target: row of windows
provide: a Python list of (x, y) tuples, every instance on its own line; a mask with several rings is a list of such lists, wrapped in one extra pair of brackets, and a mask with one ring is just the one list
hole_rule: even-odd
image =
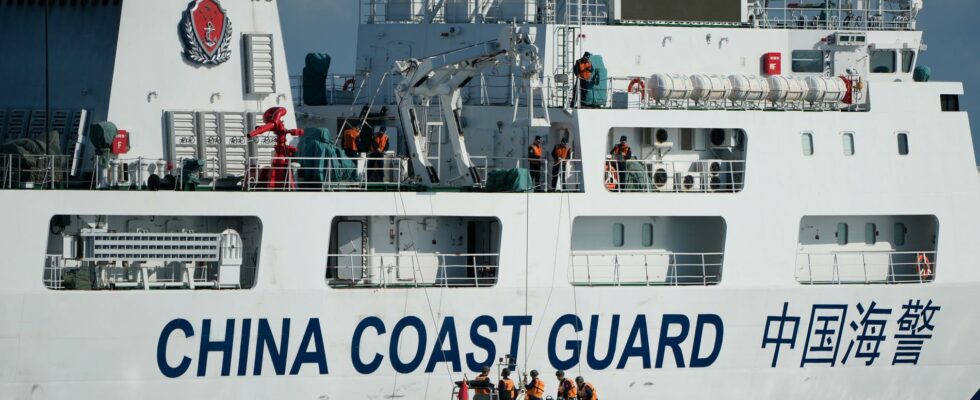
[[(791, 68), (794, 73), (823, 73), (825, 70), (825, 64), (829, 63), (829, 58), (830, 52), (826, 52), (821, 50), (793, 50), (792, 55)], [(879, 49), (869, 51), (870, 63), (870, 69), (872, 73), (894, 73), (898, 71), (898, 54), (897, 50)], [(915, 50), (901, 50), (901, 71), (904, 73), (911, 73), (914, 65), (915, 55)]]
[[(845, 156), (853, 156), (855, 152), (854, 132), (845, 132), (841, 134), (843, 151)], [(801, 137), (802, 141), (802, 151), (805, 156), (812, 156), (815, 152), (813, 137), (813, 132), (804, 132)], [(908, 134), (904, 132), (899, 132), (896, 134), (897, 146), (897, 150), (898, 154), (904, 156), (909, 154), (909, 147)]]
[[(896, 223), (894, 226), (894, 238), (893, 242), (895, 246), (904, 246), (909, 232), (907, 226), (903, 223)], [(849, 228), (848, 224), (843, 222), (837, 224), (837, 231), (835, 235), (838, 245), (845, 245), (849, 244)], [(879, 233), (876, 223), (867, 223), (865, 226), (865, 244), (872, 245), (876, 244)]]
[[(653, 247), (654, 243), (654, 228), (652, 224), (647, 223), (641, 225), (641, 242), (643, 247)], [(614, 247), (623, 247), (625, 244), (625, 226), (621, 223), (615, 223), (613, 226), (613, 235), (612, 235)]]

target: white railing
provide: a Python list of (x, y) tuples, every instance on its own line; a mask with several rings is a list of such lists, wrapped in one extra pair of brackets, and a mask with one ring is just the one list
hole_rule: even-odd
[(72, 156), (52, 155), (25, 155), (3, 154), (0, 158), (0, 189), (49, 189), (65, 187), (70, 182), (75, 179), (71, 174)]
[(272, 166), (272, 159), (265, 157), (253, 157), (249, 159), (250, 168), (246, 172), (244, 187), (246, 191), (332, 191), (401, 190), (406, 178), (406, 159), (390, 156), (381, 158), (308, 158), (296, 157), (290, 158), (287, 166)]
[(578, 286), (703, 286), (719, 284), (721, 278), (723, 259), (723, 253), (626, 252), (581, 252), (571, 254), (569, 265), (569, 279), (572, 284)]
[[(325, 83), (325, 97), (326, 105), (339, 105), (368, 104), (370, 101), (370, 96), (364, 89), (369, 82), (370, 76), (361, 74), (357, 75), (347, 74), (332, 74), (327, 76)], [(304, 80), (302, 75), (293, 75), (289, 77), (290, 81), (290, 85), (295, 105), (305, 105), (306, 94), (304, 88)], [(389, 84), (389, 94), (394, 86)]]
[(604, 184), (608, 191), (625, 192), (658, 192), (681, 193), (738, 193), (744, 188), (745, 161), (711, 160), (681, 161), (630, 160), (626, 161), (606, 160), (604, 175)]
[(797, 270), (796, 275), (798, 282), (805, 284), (901, 284), (930, 282), (934, 280), (936, 269), (936, 251), (901, 252), (881, 251), (847, 251), (848, 252), (801, 253), (797, 254)]
[(471, 158), (481, 178), (478, 187), (485, 189), (490, 172), (519, 168), (530, 170), (534, 191), (545, 192), (580, 192), (583, 188), (582, 181), (581, 160), (563, 160), (555, 164), (554, 160), (546, 159), (540, 160), (536, 169), (532, 165), (531, 160), (526, 158), (517, 158), (473, 156)]
[[(915, 30), (916, 11), (910, 7), (909, 1), (883, 2), (881, 6), (873, 7), (843, 7), (836, 6), (837, 2), (797, 0), (771, 0), (768, 7), (764, 9), (764, 13), (759, 18), (759, 25), (764, 28), (797, 29), (868, 30)], [(875, 0), (879, 2), (885, 0)]]
[(54, 290), (62, 290), (64, 287), (64, 258), (60, 255), (49, 255), (46, 256), (42, 279), (46, 288)]
[(327, 282), (331, 287), (370, 288), (415, 288), (438, 287), (491, 287), (497, 284), (499, 253), (473, 254), (452, 254), (403, 252), (399, 254), (329, 254), (327, 262)]

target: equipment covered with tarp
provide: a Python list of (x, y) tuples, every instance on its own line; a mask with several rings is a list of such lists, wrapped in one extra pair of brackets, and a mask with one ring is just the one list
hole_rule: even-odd
[(329, 129), (322, 128), (305, 129), (304, 135), (300, 137), (295, 157), (300, 165), (298, 176), (299, 183), (348, 182), (357, 180), (357, 167), (355, 161), (345, 157), (343, 151), (335, 146)]
[(488, 192), (529, 192), (533, 190), (534, 184), (529, 169), (517, 168), (511, 169), (491, 171), (487, 174), (485, 190)]
[(643, 162), (631, 162), (627, 161), (626, 163), (625, 173), (623, 177), (622, 187), (630, 189), (645, 188), (649, 188), (651, 183), (650, 175), (649, 175)]
[(312, 106), (316, 106), (327, 105), (326, 81), (328, 76), (331, 62), (331, 58), (327, 54), (319, 53), (308, 53), (305, 59), (305, 66), (303, 70), (303, 103)]
[(582, 100), (582, 106), (589, 107), (603, 107), (607, 104), (608, 92), (608, 74), (602, 56), (592, 54), (589, 59), (593, 66), (593, 73), (591, 78), (592, 84), (592, 88), (587, 90)]
[(51, 157), (47, 156), (61, 156), (60, 135), (57, 131), (52, 131), (45, 135), (41, 135), (37, 139), (23, 138), (9, 141), (0, 145), (0, 165), (11, 173), (10, 179), (16, 181), (10, 183), (57, 181), (60, 177), (56, 172), (65, 170), (65, 160), (61, 157)]

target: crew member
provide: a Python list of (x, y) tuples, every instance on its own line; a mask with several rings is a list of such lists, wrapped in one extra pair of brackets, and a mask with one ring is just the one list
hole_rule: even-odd
[(577, 387), (573, 381), (569, 378), (565, 378), (565, 371), (560, 370), (556, 372), (556, 376), (559, 382), (557, 397), (558, 400), (577, 400)]
[(586, 382), (582, 376), (578, 376), (575, 381), (576, 381), (578, 392), (578, 400), (598, 400), (597, 392), (594, 386), (590, 383)]
[[(579, 98), (582, 104), (586, 103), (589, 94), (593, 87), (593, 79), (594, 69), (591, 60), (591, 53), (585, 52), (582, 58), (575, 62), (574, 69), (579, 85)], [(575, 105), (575, 99), (573, 96), (573, 108)]]
[(386, 126), (381, 126), (372, 139), (371, 145), (371, 149), (368, 156), (370, 159), (367, 166), (368, 182), (384, 182), (384, 154), (389, 150), (389, 138), (386, 132)]
[(526, 381), (527, 377), (525, 375), (525, 388), (527, 392), (527, 400), (543, 400), (544, 396), (545, 389), (545, 385), (544, 381), (537, 378), (539, 374), (537, 370), (531, 370), (530, 373), (531, 381), (529, 382)]
[(618, 181), (619, 189), (622, 190), (625, 186), (626, 171), (627, 161), (632, 158), (632, 154), (630, 146), (628, 145), (626, 136), (621, 136), (619, 143), (612, 148), (610, 154), (616, 163), (618, 174)]
[(554, 147), (551, 153), (553, 164), (551, 172), (551, 186), (554, 190), (558, 190), (558, 185), (559, 179), (564, 177), (567, 164), (567, 162), (570, 158), (571, 150), (568, 144), (568, 138), (562, 138), (561, 142)]
[(341, 147), (348, 158), (357, 158), (359, 155), (358, 139), (360, 134), (360, 130), (352, 126), (349, 126), (343, 130), (341, 138)]
[(501, 371), (501, 378), (498, 384), (498, 400), (516, 400), (518, 392), (516, 387), (513, 381), (509, 377), (510, 373), (509, 369), (506, 368)]
[(541, 136), (535, 136), (534, 142), (532, 144), (528, 149), (529, 168), (534, 182), (534, 187), (537, 189), (542, 184), (541, 179), (541, 172), (543, 153), (542, 145), (543, 141)]
[(476, 382), (474, 385), (474, 394), (475, 392), (474, 400), (490, 400), (493, 386), (490, 379), (490, 369), (487, 365), (481, 368), (481, 374), (477, 376), (474, 380)]

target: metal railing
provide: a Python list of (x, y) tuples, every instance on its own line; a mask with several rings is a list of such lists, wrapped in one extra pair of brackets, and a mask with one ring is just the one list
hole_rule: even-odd
[(705, 286), (718, 284), (721, 279), (723, 260), (723, 253), (624, 252), (584, 252), (571, 254), (569, 264), (569, 279), (572, 284), (578, 286)]
[[(770, 0), (758, 18), (759, 26), (765, 28), (792, 29), (832, 29), (855, 30), (914, 30), (916, 22), (916, 10), (911, 6), (910, 1), (860, 0), (843, 0), (839, 2), (818, 0)], [(868, 2), (867, 7), (856, 4)]]
[[(370, 101), (368, 94), (362, 89), (368, 86), (370, 75), (360, 74), (332, 74), (327, 76), (324, 84), (325, 92), (325, 105), (339, 105), (368, 104)], [(293, 75), (289, 76), (294, 105), (306, 105), (306, 94), (304, 90), (304, 79), (302, 75)], [(387, 93), (393, 93), (394, 86), (389, 81)]]
[(0, 156), (0, 189), (54, 189), (64, 187), (74, 179), (71, 173), (72, 156), (54, 155), (26, 155), (4, 154)]
[(608, 191), (623, 192), (658, 192), (681, 193), (739, 193), (744, 187), (745, 161), (710, 160), (684, 161), (629, 160), (625, 161), (607, 160), (605, 164), (604, 177), (604, 184)]
[(398, 254), (328, 254), (326, 279), (329, 286), (340, 288), (403, 288), (460, 287), (487, 288), (497, 285), (499, 253), (470, 254), (411, 253), (406, 252)]
[(346, 191), (389, 190), (400, 191), (405, 182), (407, 166), (406, 159), (394, 155), (381, 158), (370, 158), (366, 157), (354, 158), (310, 158), (294, 157), (289, 159), (288, 166), (272, 166), (272, 159), (265, 157), (253, 157), (249, 159), (250, 168), (246, 172), (244, 187), (246, 191)]
[(431, 0), (361, 0), (359, 4), (360, 23), (365, 24), (375, 24), (398, 23), (407, 24), (424, 22), (428, 19), (433, 23), (470, 23), (480, 21), (484, 23), (510, 23), (553, 24), (558, 23), (592, 25), (608, 24), (609, 20), (609, 9), (606, 0), (552, 0), (498, 1), (446, 0), (441, 9), (434, 12), (429, 10), (438, 2)]
[(541, 159), (536, 165), (526, 158), (489, 157), (479, 156), (470, 157), (481, 177), (478, 187), (486, 189), (487, 179), (491, 172), (519, 168), (526, 169), (530, 171), (534, 191), (545, 192), (581, 192), (583, 188), (582, 179), (581, 160), (574, 159), (561, 161), (556, 164), (552, 159)]
[(936, 272), (936, 251), (897, 252), (891, 251), (847, 251), (848, 252), (801, 253), (797, 254), (797, 281), (803, 284), (900, 284), (933, 282)]
[(45, 263), (43, 271), (42, 281), (46, 288), (54, 290), (62, 290), (64, 287), (64, 258), (60, 255), (49, 255), (51, 254), (45, 256)]

